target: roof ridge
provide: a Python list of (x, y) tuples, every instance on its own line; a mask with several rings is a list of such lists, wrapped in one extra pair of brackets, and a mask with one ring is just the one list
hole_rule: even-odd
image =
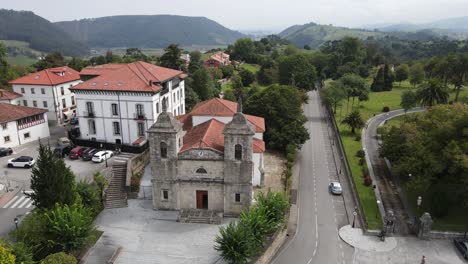
[[(142, 81), (144, 82), (142, 83), (148, 84), (147, 80), (143, 80), (140, 76), (141, 75), (144, 79), (144, 75), (141, 71), (136, 65), (139, 61), (135, 62), (127, 64), (126, 63), (126, 68), (127, 66), (129, 70), (135, 74), (138, 78), (139, 79)], [(138, 73), (129, 66), (131, 65), (135, 65), (135, 68), (140, 72)]]
[(42, 70), (46, 73), (48, 79), (49, 79), (51, 85), (53, 83), (52, 80), (49, 75), (48, 70), (49, 69), (47, 69)]
[[(231, 102), (236, 104), (236, 108), (237, 107), (237, 103), (227, 100), (225, 100), (221, 98), (217, 98), (215, 99), (219, 99), (221, 103), (225, 106), (230, 110), (231, 110), (229, 106), (228, 107), (227, 102)], [(236, 113), (236, 111), (231, 111), (234, 113)]]
[[(161, 80), (160, 80), (152, 73), (145, 67), (143, 63), (147, 64), (150, 64), (142, 61), (138, 61), (137, 64), (138, 62), (140, 66), (156, 80), (154, 81), (161, 82)], [(155, 66), (157, 65), (155, 65), (151, 64), (149, 65)]]

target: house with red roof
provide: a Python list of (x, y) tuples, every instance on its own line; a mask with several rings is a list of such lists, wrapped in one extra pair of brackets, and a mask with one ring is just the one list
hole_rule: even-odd
[(66, 66), (44, 69), (44, 70), (29, 74), (9, 82), (12, 86), (14, 92), (23, 96), (20, 101), (22, 106), (33, 107), (38, 108), (47, 109), (48, 120), (60, 124), (69, 121), (75, 114), (76, 103), (75, 96), (70, 90), (71, 87), (81, 82), (79, 72)]
[(0, 103), (0, 146), (5, 147), (13, 147), (34, 141), (43, 138), (49, 137), (50, 135), (47, 119), (47, 109), (28, 107), (6, 103)]
[[(190, 113), (175, 117), (171, 113), (165, 112), (161, 113), (156, 122), (148, 131), (150, 140), (151, 163), (153, 179), (153, 205), (154, 209), (177, 210), (207, 210), (219, 215), (237, 215), (244, 209), (249, 207), (253, 198), (253, 187), (263, 185), (264, 172), (263, 155), (265, 151), (265, 143), (262, 136), (265, 131), (264, 118), (242, 114), (242, 106), (237, 103), (217, 98), (198, 103)], [(190, 214), (181, 213), (181, 221), (191, 221), (184, 218)]]
[(209, 57), (206, 61), (205, 59), (204, 65), (207, 67), (217, 67), (231, 64), (230, 57), (230, 55), (223, 52), (217, 52)]
[(4, 89), (0, 89), (0, 103), (7, 103), (16, 105), (20, 105), (21, 102), (20, 99), (22, 96), (22, 95), (13, 91), (8, 90)]
[(157, 119), (162, 110), (170, 111), (175, 116), (185, 114), (185, 100), (184, 81), (186, 74), (180, 71), (154, 65), (149, 63), (139, 61), (134, 63), (122, 64), (108, 64), (96, 66), (88, 66), (80, 72), (83, 82), (75, 86), (71, 89), (76, 96), (77, 108), (77, 116), (79, 120), (80, 135), (78, 139), (80, 145), (95, 146), (104, 144), (110, 147), (119, 148), (123, 146), (124, 151), (142, 152), (147, 144), (147, 130)]

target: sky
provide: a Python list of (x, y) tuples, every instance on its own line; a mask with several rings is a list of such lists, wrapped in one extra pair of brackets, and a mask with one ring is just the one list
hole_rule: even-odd
[(386, 23), (398, 23), (402, 22), (419, 23), (428, 22), (446, 18), (468, 16), (468, 0), (230, 0), (105, 0), (80, 0), (76, 1), (58, 0), (0, 0), (0, 8), (31, 11), (53, 22), (118, 15), (144, 15), (167, 14), (190, 16), (203, 16), (211, 19), (231, 29), (240, 30), (263, 30), (280, 31), (292, 25), (313, 22), (321, 24), (331, 24), (339, 26), (354, 27)]

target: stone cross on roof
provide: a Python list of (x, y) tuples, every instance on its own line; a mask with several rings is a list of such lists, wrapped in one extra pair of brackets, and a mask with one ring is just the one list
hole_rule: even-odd
[(240, 94), (238, 97), (237, 111), (238, 113), (242, 113), (243, 109), (242, 101), (242, 97)]

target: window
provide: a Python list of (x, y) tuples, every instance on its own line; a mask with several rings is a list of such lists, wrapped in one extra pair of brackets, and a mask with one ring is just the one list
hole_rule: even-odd
[(10, 137), (8, 136), (4, 136), (4, 141), (5, 143), (10, 142)]
[(145, 124), (141, 122), (139, 122), (138, 124), (137, 122), (138, 128), (138, 135), (141, 136), (145, 136)]
[(137, 104), (136, 107), (136, 111), (138, 116), (143, 116), (144, 114), (144, 108), (142, 104)]
[(48, 107), (47, 101), (43, 101), (43, 107), (46, 108)]
[(207, 174), (207, 173), (206, 169), (202, 168), (200, 168), (196, 170), (196, 173), (199, 174)]
[(112, 102), (111, 107), (112, 115), (117, 116), (118, 114), (118, 108), (117, 104), (113, 103)]
[(24, 106), (28, 106), (27, 100), (23, 100), (23, 104)]
[(242, 158), (242, 146), (240, 144), (236, 144), (238, 145), (235, 145), (235, 159), (237, 160), (241, 160)]
[(167, 144), (165, 142), (161, 142), (160, 144), (161, 158), (167, 158)]
[(33, 107), (37, 107), (37, 101), (35, 100), (31, 101), (33, 102)]
[(235, 202), (240, 202), (240, 193), (236, 193), (235, 196)]
[(21, 94), (22, 92), (24, 95), (25, 91), (25, 90), (22, 86), (21, 90)]
[(156, 103), (156, 113), (159, 113), (159, 103)]
[(62, 102), (62, 107), (65, 108), (66, 108), (66, 101), (63, 97)]
[(176, 93), (173, 93), (173, 102), (175, 102), (176, 96), (175, 97)]
[(88, 120), (89, 135), (90, 134), (96, 134), (96, 130), (95, 121), (93, 120)]
[(177, 95), (178, 101), (180, 99), (180, 95), (179, 91), (177, 91)]
[(71, 96), (71, 105), (75, 105), (75, 100), (74, 96)]
[(121, 134), (120, 127), (120, 123), (118, 122), (113, 122), (113, 127), (114, 135), (119, 135)]
[(3, 123), (2, 125), (2, 129), (5, 130), (7, 129), (8, 125), (8, 123)]
[(30, 133), (28, 132), (29, 133), (25, 133), (24, 136), (25, 139), (30, 138)]
[(31, 88), (31, 94), (35, 94), (35, 88)]
[(164, 200), (168, 200), (168, 192), (170, 191), (166, 190), (162, 190), (162, 199)]
[(93, 103), (91, 102), (86, 102), (86, 108), (88, 113), (93, 113)]
[(64, 87), (60, 87), (61, 95), (64, 95)]
[(41, 88), (41, 94), (45, 94), (45, 89), (43, 88)]

